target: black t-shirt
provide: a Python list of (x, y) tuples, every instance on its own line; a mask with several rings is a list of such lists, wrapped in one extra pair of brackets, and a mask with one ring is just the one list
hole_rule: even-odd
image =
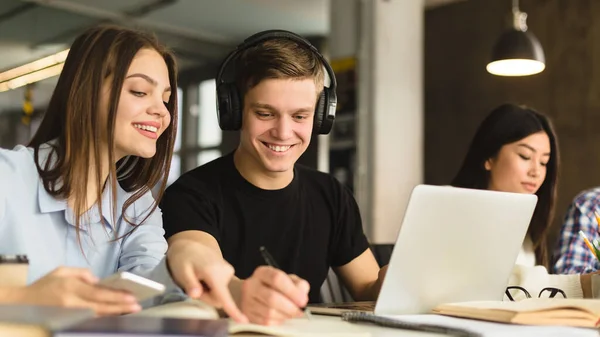
[(258, 248), (264, 245), (285, 272), (295, 274), (307, 280), (311, 287), (309, 298), (310, 303), (320, 302), (320, 288), (326, 277), (330, 266), (335, 267), (348, 263), (368, 249), (368, 243), (363, 231), (358, 207), (350, 192), (330, 175), (299, 165), (295, 165), (293, 181), (285, 188), (278, 190), (263, 190), (253, 185), (243, 178), (234, 166), (233, 152), (184, 174), (168, 188), (160, 204), (167, 238), (181, 231), (198, 230), (211, 234), (218, 242), (224, 257), (235, 269), (236, 276), (242, 279), (249, 278), (257, 267), (265, 264)]

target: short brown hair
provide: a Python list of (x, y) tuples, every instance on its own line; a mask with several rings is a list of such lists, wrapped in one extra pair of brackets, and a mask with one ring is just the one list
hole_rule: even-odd
[(317, 98), (323, 89), (324, 81), (324, 66), (319, 56), (314, 53), (309, 47), (303, 44), (287, 38), (272, 38), (246, 49), (241, 52), (235, 63), (236, 75), (235, 82), (242, 99), (248, 91), (266, 79), (314, 79), (318, 92)]

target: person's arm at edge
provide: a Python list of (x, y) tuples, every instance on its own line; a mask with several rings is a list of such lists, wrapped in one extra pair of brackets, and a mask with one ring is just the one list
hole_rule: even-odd
[(364, 233), (359, 208), (350, 190), (331, 176), (333, 194), (338, 214), (334, 224), (334, 238), (331, 249), (333, 253), (331, 267), (349, 291), (355, 301), (373, 301), (377, 299), (388, 266), (380, 269)]
[[(234, 301), (231, 297), (228, 287), (209, 285), (224, 278), (229, 280), (234, 271), (227, 263), (223, 263), (221, 254), (216, 252), (205, 244), (194, 242), (180, 242), (168, 245), (164, 237), (164, 230), (162, 224), (161, 210), (157, 207), (143, 224), (125, 238), (119, 263), (119, 269), (130, 271), (166, 285), (166, 291), (163, 295), (143, 303), (145, 307), (183, 299), (187, 297), (199, 298), (212, 305), (219, 306), (238, 322), (245, 322), (246, 318), (237, 308)], [(151, 195), (147, 193), (134, 207), (141, 208), (136, 212), (136, 217), (142, 217), (150, 210), (154, 200)], [(203, 285), (207, 285), (213, 290), (204, 294), (202, 289)]]
[(586, 246), (583, 240), (579, 234), (580, 229), (592, 240), (597, 234), (595, 232), (595, 219), (590, 218), (587, 214), (589, 211), (587, 205), (589, 201), (581, 200), (584, 202), (580, 204), (581, 197), (577, 197), (569, 207), (560, 231), (560, 237), (557, 243), (555, 263), (553, 267), (554, 272), (558, 274), (583, 274), (595, 271), (596, 259)]
[(377, 299), (387, 268), (387, 265), (380, 269), (370, 249), (368, 247), (363, 253), (348, 263), (342, 266), (333, 268), (351, 294), (354, 300), (359, 301), (373, 301)]
[[(197, 230), (188, 230), (177, 233), (167, 239), (167, 243), (168, 241), (169, 246), (176, 242), (184, 240), (188, 240), (196, 242), (204, 245), (212, 249), (217, 254), (222, 257), (222, 253), (220, 249), (219, 245), (216, 239), (211, 235), (205, 232)], [(241, 303), (241, 289), (243, 281), (235, 276), (233, 276), (229, 285), (229, 289), (233, 298), (235, 302), (238, 307)]]
[[(20, 289), (24, 289), (24, 287), (18, 287), (0, 286), (0, 303), (7, 304), (15, 304), (19, 303), (19, 299)], [(10, 179), (10, 168), (14, 168), (8, 160), (3, 154), (4, 149), (0, 149), (0, 179)], [(0, 189), (0, 224), (1, 226), (4, 217), (5, 209), (6, 205), (5, 204), (7, 196), (5, 195), (6, 189)], [(2, 184), (0, 181), (0, 185)]]
[(8, 192), (6, 187), (6, 183), (14, 179), (12, 174), (16, 168), (14, 164), (10, 160), (6, 154), (8, 151), (4, 149), (0, 148), (0, 211), (0, 226), (1, 224), (5, 213), (7, 198), (8, 200)]

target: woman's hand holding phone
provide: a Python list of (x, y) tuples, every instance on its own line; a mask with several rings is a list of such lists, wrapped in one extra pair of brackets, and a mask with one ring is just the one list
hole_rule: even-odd
[(81, 268), (59, 267), (30, 285), (25, 287), (15, 287), (13, 301), (20, 304), (49, 305), (67, 307), (92, 309), (98, 315), (115, 315), (131, 313), (141, 310), (141, 306), (133, 295), (125, 291), (112, 289), (99, 285), (99, 281), (89, 270)]

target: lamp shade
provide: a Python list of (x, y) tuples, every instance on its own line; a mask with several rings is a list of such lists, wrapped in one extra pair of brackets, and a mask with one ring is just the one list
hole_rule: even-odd
[(491, 61), (486, 68), (489, 73), (501, 76), (524, 76), (536, 74), (542, 72), (545, 68), (545, 56), (541, 45), (538, 39), (530, 32), (511, 29), (502, 34), (494, 46), (492, 53)]

